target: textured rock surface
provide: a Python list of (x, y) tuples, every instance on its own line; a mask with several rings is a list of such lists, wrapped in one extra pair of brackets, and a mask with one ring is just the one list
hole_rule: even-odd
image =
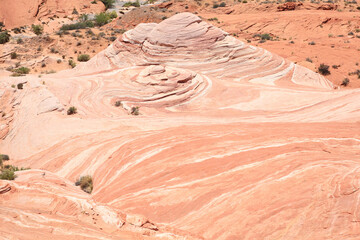
[[(219, 29), (205, 23), (193, 15), (183, 12), (158, 24), (142, 25), (126, 33), (105, 50), (86, 63), (72, 70), (42, 77), (47, 86), (35, 85), (40, 79), (28, 75), (23, 90), (10, 91), (14, 78), (1, 77), (1, 88), (5, 93), (0, 96), (11, 104), (5, 111), (12, 119), (0, 145), (0, 152), (10, 154), (12, 164), (52, 172), (61, 181), (73, 183), (80, 175), (91, 174), (94, 179), (93, 201), (110, 209), (119, 209), (129, 214), (141, 214), (156, 224), (140, 223), (142, 237), (162, 225), (178, 236), (198, 236), (207, 239), (357, 239), (360, 233), (358, 202), (359, 195), (360, 89), (337, 89), (324, 77), (273, 54), (235, 39)], [(37, 93), (42, 89), (49, 91), (65, 109), (70, 106), (76, 106), (79, 114), (68, 116), (64, 112), (54, 111), (37, 114), (39, 104), (42, 100)], [(72, 186), (67, 189), (49, 188), (54, 195), (64, 196), (74, 194), (74, 201), (84, 198)], [(11, 191), (0, 196), (2, 209), (11, 204), (16, 217), (25, 218), (20, 206), (3, 197)], [(5, 233), (9, 235), (27, 229), (21, 224), (2, 220), (11, 226)], [(70, 227), (60, 226), (61, 231), (72, 233), (76, 225), (69, 223)], [(140, 106), (140, 115), (130, 115), (131, 107)], [(48, 225), (36, 230), (40, 232), (52, 231)], [(8, 214), (0, 210), (0, 219), (8, 219)], [(78, 214), (65, 208), (61, 214)], [(58, 221), (64, 221), (61, 215), (50, 215)], [(171, 234), (163, 233), (162, 237), (171, 239)], [(40, 194), (31, 195), (34, 202)], [(57, 197), (54, 204), (62, 206)], [(121, 106), (115, 107), (116, 101), (121, 101)], [(20, 176), (14, 186), (26, 176)], [(26, 146), (21, 152), (17, 146)], [(22, 203), (29, 200), (25, 194)]]

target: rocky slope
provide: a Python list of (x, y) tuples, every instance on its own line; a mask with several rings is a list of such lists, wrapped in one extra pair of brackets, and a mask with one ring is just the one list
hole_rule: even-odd
[[(164, 233), (173, 232), (186, 239), (190, 236), (208, 239), (356, 239), (360, 233), (357, 204), (359, 185), (359, 112), (360, 89), (337, 89), (324, 77), (267, 51), (244, 43), (190, 13), (181, 13), (159, 23), (140, 24), (120, 37), (104, 51), (76, 68), (39, 79), (35, 76), (12, 78), (1, 75), (0, 102), (8, 102), (2, 108), (0, 152), (10, 154), (12, 164), (39, 170), (21, 172), (15, 182), (2, 182), (2, 187), (8, 184), (19, 191), (0, 191), (0, 215), (2, 222), (0, 230), (8, 236), (19, 236), (17, 232), (28, 231), (25, 222), (49, 221), (36, 231), (44, 236), (55, 227), (66, 234), (71, 234), (82, 226), (92, 229), (85, 234), (94, 234), (94, 238), (108, 237), (109, 232), (104, 233), (86, 221), (74, 222), (84, 208), (72, 207), (72, 202), (90, 202), (114, 211), (144, 215), (158, 226), (166, 226)], [(88, 174), (94, 177), (94, 189), (91, 199), (70, 184), (79, 177)], [(31, 209), (22, 206), (39, 200), (44, 188), (51, 192), (53, 207), (47, 208), (40, 204)], [(59, 214), (46, 214), (40, 218), (33, 213), (42, 209), (46, 211), (61, 208)], [(18, 224), (9, 222), (9, 215), (22, 219), (31, 214), (32, 219)], [(74, 105), (79, 110), (76, 115), (67, 116), (65, 110)], [(10, 85), (24, 82), (24, 90), (14, 90)], [(153, 237), (171, 238), (166, 234), (153, 233)], [(40, 174), (45, 171), (52, 178), (46, 181)], [(135, 107), (139, 107), (139, 115), (134, 115)], [(66, 183), (59, 186), (52, 179)], [(30, 201), (28, 191), (34, 192)], [(21, 198), (21, 204), (13, 199)]]

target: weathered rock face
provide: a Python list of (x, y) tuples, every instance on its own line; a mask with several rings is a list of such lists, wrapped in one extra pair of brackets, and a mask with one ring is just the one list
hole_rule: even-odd
[(303, 3), (299, 2), (301, 3), (291, 2), (287, 2), (285, 3), (280, 5), (276, 8), (280, 11), (290, 11), (294, 10), (298, 7), (303, 5)]
[(97, 13), (102, 11), (106, 8), (100, 0), (95, 4), (91, 4), (92, 0), (70, 0), (72, 1), (64, 0), (15, 0), (17, 1), (9, 0), (2, 0), (0, 3), (0, 21), (3, 22), (8, 29), (10, 28), (22, 26), (34, 23), (35, 20), (40, 19), (46, 17), (51, 17), (55, 15), (60, 16), (66, 16), (73, 13), (74, 8), (80, 13), (91, 13), (89, 12)]
[[(90, 174), (94, 179), (93, 201), (112, 210), (119, 209), (129, 215), (121, 218), (125, 226), (145, 228), (143, 235), (161, 230), (159, 223), (166, 225), (177, 236), (192, 236), (212, 239), (357, 239), (360, 232), (358, 224), (359, 173), (360, 111), (359, 112), (360, 90), (336, 90), (328, 80), (318, 74), (259, 48), (251, 46), (233, 38), (221, 30), (205, 23), (192, 14), (183, 13), (168, 19), (159, 24), (143, 24), (127, 32), (104, 51), (89, 61), (72, 70), (37, 79), (34, 75), (18, 79), (27, 81), (23, 90), (9, 91), (14, 78), (2, 77), (1, 85), (8, 93), (6, 100), (14, 104), (7, 111), (13, 119), (0, 145), (0, 152), (10, 154), (12, 164), (51, 172), (61, 180), (73, 182), (81, 175)], [(52, 103), (58, 103), (66, 109), (75, 105), (79, 114), (69, 116), (59, 109), (38, 114), (42, 97), (38, 93), (45, 90), (52, 94)], [(26, 227), (16, 223), (5, 234), (12, 235)], [(54, 195), (64, 196), (72, 189), (62, 190), (51, 188)], [(10, 197), (0, 202), (0, 207), (4, 210), (11, 201)], [(69, 233), (72, 228), (59, 224), (58, 229)], [(43, 226), (38, 232), (51, 231), (49, 226)], [(78, 215), (68, 208), (62, 214)], [(140, 107), (137, 116), (133, 116), (133, 107)], [(0, 219), (7, 219), (7, 215), (0, 211)], [(172, 234), (163, 234), (164, 238), (172, 239)], [(51, 216), (61, 222), (61, 215)], [(40, 81), (46, 81), (46, 85), (35, 85)], [(17, 146), (26, 146), (20, 153)], [(75, 202), (83, 196), (73, 196)], [(40, 194), (33, 194), (34, 202)], [(21, 207), (13, 204), (13, 211)], [(11, 190), (2, 195), (10, 194)]]

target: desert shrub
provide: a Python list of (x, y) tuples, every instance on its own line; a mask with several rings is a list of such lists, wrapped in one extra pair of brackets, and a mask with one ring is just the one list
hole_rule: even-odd
[(96, 25), (101, 26), (105, 25), (106, 24), (111, 20), (110, 15), (110, 14), (105, 13), (101, 13), (96, 15), (95, 16), (95, 21)]
[(73, 107), (69, 107), (69, 109), (67, 111), (67, 115), (72, 115), (77, 113), (77, 111), (76, 107), (72, 106)]
[(214, 3), (213, 6), (213, 8), (218, 8), (220, 6), (216, 3)]
[(117, 11), (113, 11), (109, 13), (109, 15), (111, 19), (119, 17), (118, 16), (116, 12)]
[(339, 65), (332, 65), (332, 68), (337, 69), (341, 66)]
[(208, 21), (217, 21), (219, 20), (215, 17), (213, 18), (209, 18)]
[(312, 63), (314, 61), (312, 59), (308, 58), (306, 58), (306, 61)]
[(115, 0), (101, 0), (101, 2), (105, 5), (106, 9), (111, 8), (114, 6)]
[[(87, 20), (87, 21), (80, 22), (72, 24), (64, 24), (60, 29), (61, 31), (65, 31), (79, 29), (91, 28), (94, 27), (94, 23), (91, 21)], [(65, 32), (64, 33), (65, 35)]]
[(19, 90), (23, 89), (23, 83), (19, 83), (18, 85), (17, 83), (17, 89), (21, 89)]
[(59, 64), (63, 61), (61, 59), (57, 59), (57, 63)]
[(220, 7), (226, 7), (226, 3), (225, 2), (221, 2), (219, 6)]
[(77, 60), (81, 62), (85, 62), (89, 61), (90, 57), (88, 54), (81, 54), (80, 56), (79, 54)]
[(26, 67), (19, 67), (21, 68), (13, 69), (12, 72), (16, 74), (14, 75), (18, 74), (16, 75), (21, 76), (29, 73), (30, 71), (30, 69)]
[(132, 6), (136, 7), (140, 7), (140, 4), (138, 0), (135, 2), (127, 2), (122, 6), (124, 7), (128, 7)]
[(10, 54), (11, 58), (12, 59), (16, 59), (18, 55), (17, 54), (16, 52), (13, 52)]
[(40, 25), (34, 25), (34, 24), (30, 27), (32, 27), (32, 31), (37, 35), (41, 35), (43, 32), (43, 27)]
[(329, 66), (324, 64), (320, 64), (320, 66), (318, 68), (319, 73), (325, 76), (330, 74), (329, 67)]
[(22, 38), (18, 38), (17, 40), (17, 44), (22, 44), (23, 43), (23, 39)]
[(139, 115), (140, 113), (139, 112), (139, 108), (137, 105), (136, 107), (132, 107), (131, 110), (130, 114), (131, 112), (131, 115)]
[(122, 102), (120, 101), (116, 101), (115, 104), (116, 107), (118, 107), (122, 106)]
[(79, 187), (85, 192), (90, 194), (92, 192), (93, 188), (93, 180), (91, 176), (90, 175), (86, 175), (86, 176), (79, 177), (81, 178), (75, 182), (76, 187), (77, 186), (81, 186)]
[(68, 62), (69, 65), (73, 68), (77, 67), (76, 66), (76, 64), (71, 58)]
[(9, 35), (8, 31), (3, 31), (5, 32), (0, 32), (0, 44), (4, 44), (10, 40), (10, 33)]
[(5, 154), (0, 154), (0, 160), (1, 160), (5, 161), (10, 160), (9, 156)]
[(2, 169), (0, 175), (0, 179), (5, 180), (14, 180), (16, 178), (15, 171), (14, 171), (7, 169)]
[[(360, 80), (360, 70), (355, 70), (357, 71), (347, 73), (351, 76), (352, 75), (357, 75)], [(358, 63), (355, 64), (358, 66)]]
[(117, 38), (113, 36), (114, 37), (110, 37), (109, 40), (113, 42), (113, 40), (114, 42)]
[(265, 33), (266, 34), (261, 34), (260, 38), (262, 39), (260, 40), (271, 40), (272, 38), (269, 34)]
[(29, 170), (31, 168), (26, 168), (22, 167), (20, 168), (16, 166), (10, 165), (5, 165), (3, 169), (9, 170), (14, 172), (19, 171)]
[(313, 45), (317, 44), (313, 41), (312, 41), (307, 44), (309, 45)]
[(341, 86), (345, 86), (346, 87), (349, 83), (351, 81), (347, 78), (346, 78), (342, 81)]
[(78, 15), (79, 14), (76, 8), (74, 8), (72, 14), (74, 15)]

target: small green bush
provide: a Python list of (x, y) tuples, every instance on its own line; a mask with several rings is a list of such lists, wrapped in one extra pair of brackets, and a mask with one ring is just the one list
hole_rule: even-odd
[(220, 7), (226, 7), (226, 3), (225, 2), (221, 2), (219, 6)]
[(10, 33), (9, 35), (8, 31), (3, 31), (5, 32), (0, 32), (0, 44), (4, 44), (10, 40)]
[(132, 107), (131, 109), (131, 113), (130, 111), (131, 115), (136, 115), (136, 116), (140, 114), (139, 109), (139, 108), (137, 105), (136, 107)]
[(79, 29), (91, 28), (94, 27), (94, 23), (91, 21), (86, 20), (86, 21), (76, 23), (72, 24), (64, 24), (60, 29), (61, 31), (65, 31)]
[(22, 74), (28, 74), (30, 71), (30, 69), (26, 67), (20, 67), (20, 68), (13, 70), (16, 72)]
[(117, 13), (115, 12), (117, 11), (113, 11), (109, 13), (110, 18), (113, 19), (118, 17)]
[(96, 15), (95, 16), (95, 21), (96, 25), (101, 26), (102, 26), (108, 23), (109, 21), (110, 23), (111, 17), (110, 19), (110, 14), (106, 13), (101, 13)]
[(91, 194), (91, 193), (93, 189), (93, 180), (91, 176), (90, 175), (86, 175), (86, 176), (79, 177), (81, 178), (75, 182), (76, 187), (77, 186), (81, 186), (79, 187), (85, 192)]
[(30, 71), (30, 69), (26, 67), (19, 67), (21, 68), (13, 69), (12, 72), (13, 72), (12, 76), (22, 76), (29, 73)]
[(41, 35), (43, 32), (43, 27), (40, 25), (34, 25), (33, 23), (32, 27), (32, 31), (37, 35)]
[(1, 169), (0, 178), (0, 179), (5, 180), (14, 180), (16, 177), (15, 172), (11, 170), (7, 169), (3, 169), (2, 171)]
[(329, 67), (329, 66), (324, 64), (320, 64), (320, 66), (318, 68), (319, 73), (325, 76), (330, 74)]
[(346, 87), (349, 83), (351, 81), (347, 78), (346, 78), (342, 81), (341, 86), (345, 86)]
[(23, 83), (19, 83), (18, 85), (17, 83), (17, 89), (21, 89), (19, 90), (23, 89)]
[(260, 38), (262, 39), (260, 40), (271, 40), (272, 38), (269, 34), (265, 33), (266, 34), (261, 34)]
[(138, 0), (135, 2), (127, 2), (122, 6), (124, 7), (128, 7), (132, 6), (136, 7), (140, 7), (140, 4)]
[(114, 6), (115, 0), (101, 0), (101, 2), (105, 5), (106, 9), (111, 8)]
[(90, 60), (90, 56), (87, 54), (81, 54), (80, 56), (79, 54), (77, 60), (81, 62), (86, 62)]
[(0, 154), (0, 160), (4, 160), (5, 161), (10, 160), (9, 156), (5, 154)]
[(12, 59), (16, 59), (18, 55), (17, 54), (16, 52), (13, 52), (10, 54), (11, 58)]
[(122, 106), (122, 102), (120, 101), (116, 101), (115, 104), (116, 107), (118, 107)]
[(76, 66), (76, 64), (71, 58), (68, 62), (69, 65), (73, 68), (77, 67)]
[(72, 115), (77, 113), (77, 111), (76, 107), (73, 106), (71, 107), (67, 110), (67, 115)]

